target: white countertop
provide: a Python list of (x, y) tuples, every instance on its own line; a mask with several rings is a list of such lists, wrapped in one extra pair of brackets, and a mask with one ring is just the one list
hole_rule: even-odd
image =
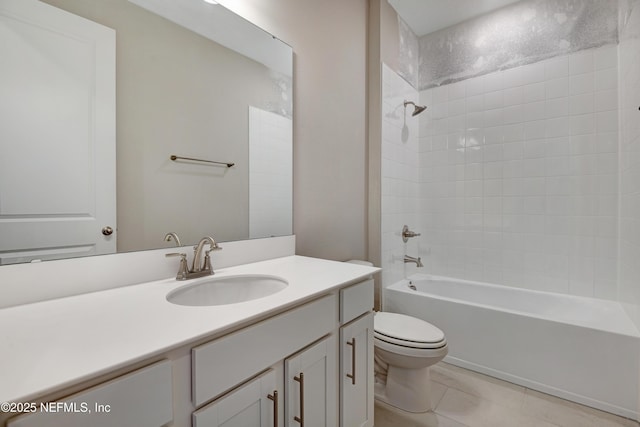
[(259, 299), (231, 305), (196, 307), (175, 305), (166, 301), (166, 295), (172, 290), (189, 283), (172, 278), (98, 292), (7, 308), (0, 310), (0, 402), (24, 402), (149, 358), (205, 337), (219, 334), (225, 330), (291, 307), (344, 285), (368, 277), (380, 269), (360, 265), (296, 256), (280, 258), (216, 270), (214, 278), (242, 274), (262, 274), (283, 277), (289, 284), (285, 289), (275, 294)]

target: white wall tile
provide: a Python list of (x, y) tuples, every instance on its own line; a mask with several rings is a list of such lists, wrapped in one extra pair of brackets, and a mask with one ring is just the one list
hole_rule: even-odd
[(594, 55), (592, 50), (586, 50), (588, 51), (583, 51), (570, 55), (568, 59), (569, 61), (568, 68), (569, 66), (569, 75), (572, 75), (588, 73), (594, 71)]
[(545, 68), (545, 81), (568, 76), (568, 56), (560, 56), (554, 58), (543, 61)]
[(595, 69), (598, 70), (609, 68), (616, 68), (618, 65), (618, 50), (617, 46), (606, 46), (601, 48), (593, 50), (594, 57), (594, 61)]
[(546, 95), (546, 85), (544, 81), (530, 84), (523, 86), (523, 102), (527, 103), (531, 102), (544, 100)]
[[(421, 118), (421, 158), (416, 164), (419, 187), (413, 189), (420, 197), (419, 214), (403, 203), (404, 197), (394, 197), (390, 207), (399, 216), (420, 217), (423, 235), (419, 240), (432, 251), (426, 257), (430, 272), (535, 289), (611, 298), (616, 280), (613, 261), (616, 257), (618, 172), (617, 83), (616, 64), (611, 60), (615, 49), (595, 49), (466, 80), (433, 92), (432, 99), (444, 101), (445, 88), (448, 100), (445, 108), (434, 106), (431, 117)], [(402, 180), (396, 179), (395, 191), (405, 188), (413, 175), (402, 174), (403, 164), (395, 164), (392, 176), (403, 176)], [(396, 243), (384, 245), (402, 252), (403, 246), (397, 244), (398, 232), (390, 230), (385, 235)], [(406, 149), (403, 156), (413, 156)]]
[[(405, 250), (422, 256), (431, 273), (549, 291), (608, 298), (616, 296), (618, 219), (618, 175), (623, 165), (640, 165), (640, 155), (618, 156), (619, 122), (626, 120), (633, 135), (640, 135), (640, 125), (625, 116), (618, 117), (618, 98), (617, 51), (615, 47), (603, 47), (490, 74), (422, 92), (419, 99), (431, 98), (429, 114), (419, 116), (420, 124), (410, 128), (409, 141), (401, 141), (403, 118), (383, 120), (383, 264), (385, 285), (407, 273), (399, 260)], [(640, 221), (633, 220), (633, 215), (640, 216), (640, 190), (640, 173), (627, 172), (623, 180), (634, 191), (621, 211), (629, 218), (621, 229), (637, 229), (638, 243), (628, 243), (628, 253), (640, 254)], [(383, 79), (393, 80), (395, 98), (389, 97), (389, 111), (404, 96), (418, 97), (404, 81), (387, 70)], [(402, 245), (398, 228), (407, 222), (423, 234), (412, 247)], [(639, 269), (629, 261), (624, 269), (628, 277)], [(627, 80), (640, 87), (640, 79), (630, 74)], [(628, 137), (628, 147), (640, 137)]]
[(537, 83), (545, 81), (545, 65), (542, 61), (525, 66), (521, 67), (518, 67), (522, 69), (522, 81), (523, 85)]
[(545, 82), (545, 95), (547, 99), (550, 99), (568, 96), (569, 88), (568, 82), (570, 78), (566, 77), (560, 77), (558, 78), (552, 79)]
[(573, 75), (569, 77), (569, 95), (575, 95), (583, 93), (589, 93), (594, 91), (594, 80), (595, 80), (593, 71), (588, 73)]
[(610, 90), (617, 90), (617, 68), (607, 68), (605, 69), (595, 71), (595, 91)]

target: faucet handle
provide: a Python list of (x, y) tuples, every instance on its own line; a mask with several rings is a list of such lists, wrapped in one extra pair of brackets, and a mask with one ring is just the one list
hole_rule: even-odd
[(211, 273), (209, 274), (214, 274), (211, 263), (211, 259), (209, 253), (211, 251), (205, 251), (204, 261), (203, 264), (202, 271), (206, 271)]
[(168, 253), (164, 255), (166, 256), (164, 257), (174, 257), (179, 256), (183, 258), (181, 259), (186, 259), (186, 253)]
[(402, 231), (402, 236), (403, 242), (407, 242), (409, 238), (416, 237), (420, 236), (420, 233), (416, 233), (410, 230), (409, 229), (407, 225), (404, 225)]
[(186, 253), (168, 253), (164, 255), (166, 256), (164, 257), (174, 257), (179, 256), (181, 257), (180, 261), (179, 270), (176, 276), (177, 281), (178, 280), (186, 280), (189, 272), (187, 261), (187, 257)]

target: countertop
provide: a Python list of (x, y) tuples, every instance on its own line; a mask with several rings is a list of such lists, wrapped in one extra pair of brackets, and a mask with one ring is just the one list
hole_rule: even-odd
[(190, 283), (171, 278), (108, 290), (7, 308), (0, 310), (0, 402), (26, 402), (134, 363), (142, 361), (206, 337), (220, 334), (227, 330), (290, 308), (350, 283), (354, 283), (378, 272), (378, 268), (298, 256), (280, 258), (215, 270), (215, 278), (244, 274), (263, 274), (283, 277), (289, 284), (284, 290), (263, 298), (231, 305), (198, 307), (177, 305), (167, 302), (166, 295), (172, 290)]

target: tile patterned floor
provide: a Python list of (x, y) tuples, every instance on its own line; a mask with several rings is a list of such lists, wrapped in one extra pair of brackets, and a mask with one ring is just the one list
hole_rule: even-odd
[(640, 427), (637, 422), (538, 392), (529, 389), (441, 362), (431, 368), (432, 391), (435, 412), (423, 414), (413, 414), (403, 413), (388, 405), (376, 401), (375, 412), (375, 427), (382, 427), (614, 427)]

